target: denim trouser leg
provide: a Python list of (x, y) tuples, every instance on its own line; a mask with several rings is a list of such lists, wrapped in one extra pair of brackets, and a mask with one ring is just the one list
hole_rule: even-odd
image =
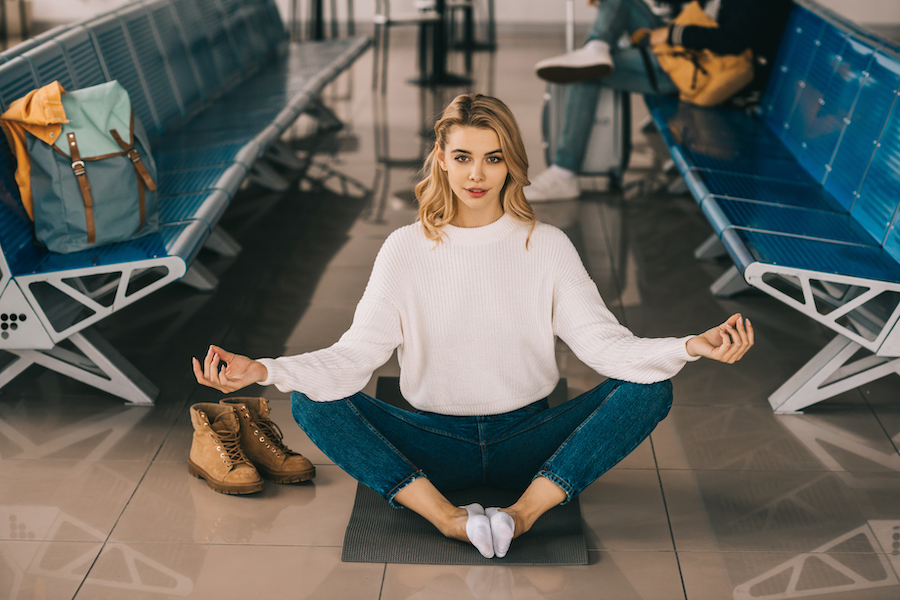
[(671, 407), (673, 398), (671, 381), (647, 385), (610, 380), (603, 385), (570, 402), (581, 401), (575, 410), (574, 421), (590, 409), (589, 414), (576, 427), (555, 453), (542, 466), (537, 476), (543, 476), (560, 486), (567, 494), (567, 502), (582, 492), (585, 488), (628, 455), (649, 436), (659, 422), (666, 417)]
[[(293, 418), (317, 447), (337, 465), (357, 480), (362, 482), (390, 501), (397, 492), (423, 474), (421, 470), (413, 464), (383, 435), (378, 426), (365, 416), (359, 407), (375, 400), (359, 394), (346, 399), (330, 402), (314, 402), (302, 393), (293, 392), (291, 396)], [(401, 410), (380, 402), (385, 406), (385, 412)]]
[(522, 492), (536, 476), (545, 476), (566, 491), (568, 501), (638, 446), (668, 412), (673, 397), (669, 381), (647, 386), (611, 380), (576, 398), (550, 410), (545, 399), (513, 412), (497, 415), (462, 417), (403, 411), (360, 393), (346, 399), (332, 402), (315, 402), (296, 392), (291, 396), (294, 418), (317, 446), (343, 470), (396, 505), (393, 498), (404, 486), (425, 475), (443, 493), (484, 484)]
[(647, 4), (642, 0), (601, 0), (599, 4), (595, 18), (589, 30), (586, 41), (597, 40), (604, 41), (614, 48), (623, 34), (629, 34), (640, 27), (655, 28), (663, 26), (661, 18), (652, 12)]
[[(565, 121), (559, 135), (555, 160), (556, 165), (574, 172), (580, 171), (592, 129), (601, 87), (644, 94), (654, 93), (638, 48), (617, 49), (617, 43), (623, 34), (630, 33), (641, 27), (656, 28), (663, 26), (662, 20), (641, 0), (602, 0), (586, 41), (596, 40), (605, 41), (612, 48), (615, 71), (611, 76), (593, 81), (581, 82), (569, 85), (566, 101)], [(667, 75), (662, 71), (651, 52), (651, 60), (655, 69), (660, 94), (669, 94), (675, 92), (676, 88)]]

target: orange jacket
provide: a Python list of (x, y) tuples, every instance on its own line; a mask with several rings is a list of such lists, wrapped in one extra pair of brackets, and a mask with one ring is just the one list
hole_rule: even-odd
[(30, 158), (27, 151), (26, 136), (27, 132), (49, 145), (53, 145), (62, 132), (62, 124), (67, 121), (61, 98), (66, 91), (55, 81), (43, 87), (32, 91), (25, 96), (14, 101), (6, 112), (0, 115), (0, 124), (17, 159), (17, 168), (15, 176), (20, 192), (22, 203), (29, 216), (33, 219), (33, 205), (30, 181)]

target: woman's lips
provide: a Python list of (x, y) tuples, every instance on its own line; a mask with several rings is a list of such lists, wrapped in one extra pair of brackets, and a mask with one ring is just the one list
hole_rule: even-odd
[(467, 188), (466, 191), (469, 195), (476, 198), (480, 198), (486, 194), (488, 190), (480, 188)]

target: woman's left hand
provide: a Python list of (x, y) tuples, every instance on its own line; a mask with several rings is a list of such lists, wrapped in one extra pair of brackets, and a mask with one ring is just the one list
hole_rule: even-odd
[(752, 324), (738, 313), (733, 315), (722, 324), (707, 331), (689, 340), (686, 345), (687, 352), (692, 356), (699, 356), (730, 364), (737, 362), (754, 345), (754, 333)]

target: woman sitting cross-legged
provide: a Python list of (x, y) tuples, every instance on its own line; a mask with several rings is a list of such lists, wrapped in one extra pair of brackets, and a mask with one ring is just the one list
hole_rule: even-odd
[[(639, 338), (620, 325), (605, 305), (569, 239), (562, 231), (537, 221), (521, 190), (527, 185), (527, 160), (519, 129), (509, 109), (495, 98), (472, 94), (455, 97), (435, 126), (436, 144), (426, 161), (426, 178), (416, 186), (420, 220), (391, 234), (381, 249), (349, 330), (330, 348), (295, 356), (253, 360), (212, 345), (203, 361), (192, 360), (197, 381), (227, 393), (255, 383), (292, 391), (292, 415), (311, 440), (343, 470), (387, 499), (392, 506), (413, 509), (448, 537), (470, 542), (486, 557), (504, 557), (513, 539), (526, 533), (545, 511), (570, 500), (636, 448), (667, 414), (673, 400), (670, 379), (688, 362), (703, 357), (734, 364), (754, 344), (751, 323), (737, 314), (701, 335), (678, 338)], [(609, 379), (595, 389), (549, 409), (547, 397), (560, 380), (554, 349), (557, 335), (585, 363)], [(397, 348), (402, 394), (417, 411), (403, 411), (359, 392)], [(521, 492), (519, 499), (509, 507), (453, 506), (443, 493), (484, 484)]]

